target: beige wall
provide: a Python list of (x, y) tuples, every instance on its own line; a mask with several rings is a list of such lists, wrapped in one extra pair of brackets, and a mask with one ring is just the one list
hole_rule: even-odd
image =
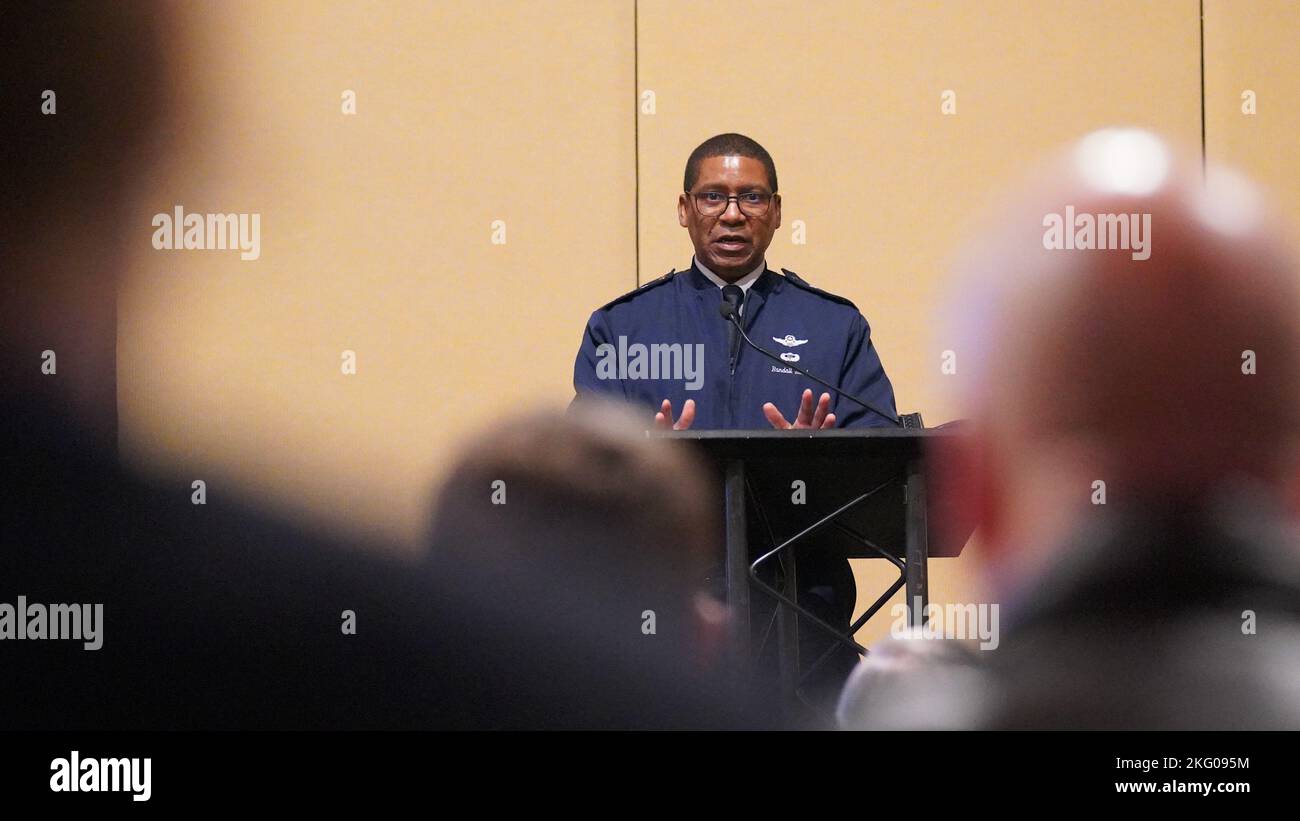
[[(1290, 0), (1256, 0), (1246, 3), (1223, 0), (1205, 0), (1206, 73), (1206, 153), (1209, 160), (1235, 165), (1270, 187), (1275, 198), (1289, 214), (1292, 226), (1300, 229), (1300, 3)], [(1256, 114), (1244, 114), (1242, 93), (1248, 90), (1255, 92)]]
[[(222, 476), (275, 503), (416, 544), (432, 483), (458, 439), (519, 402), (567, 402), (573, 355), (589, 310), (636, 285), (638, 204), (641, 282), (689, 262), (690, 245), (673, 212), (685, 156), (703, 138), (727, 129), (748, 133), (770, 148), (781, 176), (785, 221), (768, 259), (852, 300), (867, 314), (903, 410), (921, 410), (932, 425), (960, 414), (938, 368), (945, 335), (932, 321), (948, 265), (975, 211), (999, 181), (1075, 135), (1109, 123), (1147, 126), (1193, 144), (1200, 140), (1199, 22), (1197, 0), (1005, 0), (983, 3), (748, 2), (740, 5), (651, 0), (630, 0), (560, 2), (210, 4), (188, 12), (190, 103), (176, 161), (158, 169), (138, 224), (178, 203), (193, 211), (254, 211), (262, 213), (262, 257), (246, 263), (230, 252), (154, 252), (142, 227), (135, 273), (121, 292), (119, 367), (122, 451), (148, 469), (195, 477)], [(1296, 87), (1296, 5), (1276, 3), (1257, 16), (1213, 0), (1206, 5), (1210, 150), (1275, 178), (1295, 179)], [(938, 600), (980, 600), (970, 555), (932, 567), (932, 594)], [(858, 568), (864, 604), (887, 582), (888, 573), (864, 561)], [(1262, 114), (1250, 121), (1233, 114), (1240, 86), (1258, 90)], [(359, 374), (340, 374), (340, 352), (357, 351)], [(339, 113), (344, 88), (358, 92), (358, 115)], [(494, 219), (507, 222), (507, 245), (490, 244)], [(638, 90), (654, 92), (655, 113), (638, 113)], [(956, 116), (939, 111), (944, 90), (956, 92)], [(793, 221), (805, 221), (807, 244), (791, 244)]]
[[(186, 152), (157, 179), (139, 222), (178, 203), (193, 211), (262, 213), (262, 254), (253, 262), (227, 251), (153, 251), (150, 228), (140, 233), (138, 269), (121, 294), (119, 369), (122, 450), (132, 460), (202, 478), (222, 473), (268, 500), (415, 545), (432, 483), (456, 441), (520, 401), (567, 399), (574, 351), (593, 305), (635, 285), (634, 138), (628, 100), (633, 83), (631, 4), (620, 2), (377, 4), (311, 2), (210, 4), (191, 10), (188, 24), (195, 41), (186, 58), (193, 85)], [(342, 351), (355, 350), (359, 372), (347, 377), (340, 370)], [(345, 88), (357, 92), (357, 115), (340, 113)], [(506, 245), (492, 245), (492, 222), (506, 222)]]

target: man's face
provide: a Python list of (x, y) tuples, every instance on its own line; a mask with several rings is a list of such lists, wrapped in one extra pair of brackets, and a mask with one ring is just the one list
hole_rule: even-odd
[[(780, 225), (780, 195), (773, 195), (764, 165), (758, 160), (736, 156), (718, 156), (705, 159), (700, 163), (698, 177), (691, 191), (678, 196), (679, 223), (687, 228), (693, 243), (697, 260), (724, 280), (733, 281), (752, 271), (762, 259), (775, 231)], [(723, 196), (736, 196), (747, 194), (771, 195), (771, 201), (765, 214), (755, 217), (743, 212), (737, 199), (726, 202), (726, 210), (715, 216), (703, 216), (693, 197), (704, 192), (715, 192)]]

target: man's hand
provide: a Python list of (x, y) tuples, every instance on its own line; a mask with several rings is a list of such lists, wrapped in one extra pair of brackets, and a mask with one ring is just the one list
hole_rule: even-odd
[(670, 429), (677, 430), (687, 430), (691, 425), (695, 417), (695, 404), (693, 399), (686, 400), (683, 406), (681, 414), (676, 423), (671, 422), (673, 418), (670, 400), (664, 399), (660, 411), (656, 413), (654, 424), (657, 429), (666, 430)]
[(765, 403), (762, 407), (763, 413), (773, 428), (781, 430), (788, 429), (828, 429), (834, 427), (836, 419), (834, 413), (828, 413), (830, 401), (830, 393), (823, 393), (817, 403), (814, 411), (811, 389), (804, 389), (797, 418), (793, 424), (787, 421), (773, 403)]

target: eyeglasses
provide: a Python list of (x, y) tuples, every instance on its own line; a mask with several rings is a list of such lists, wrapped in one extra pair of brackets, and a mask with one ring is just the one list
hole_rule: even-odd
[(768, 211), (774, 194), (759, 192), (748, 192), (737, 195), (729, 195), (719, 191), (704, 191), (693, 193), (687, 191), (700, 215), (706, 217), (717, 217), (723, 214), (729, 206), (731, 200), (736, 200), (739, 210), (748, 217), (763, 217)]

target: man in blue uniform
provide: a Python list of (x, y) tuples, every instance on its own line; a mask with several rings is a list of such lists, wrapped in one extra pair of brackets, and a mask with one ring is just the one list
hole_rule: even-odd
[(825, 393), (813, 404), (813, 383), (789, 366), (783, 367), (745, 345), (719, 310), (723, 300), (734, 300), (747, 336), (787, 360), (896, 417), (893, 391), (871, 339), (868, 323), (850, 300), (816, 289), (792, 272), (776, 273), (766, 268), (765, 252), (781, 222), (781, 203), (773, 161), (763, 146), (740, 134), (722, 134), (700, 144), (687, 162), (683, 191), (678, 200), (678, 222), (688, 230), (696, 251), (689, 270), (668, 274), (599, 308), (590, 317), (575, 364), (574, 383), (577, 393), (603, 393), (652, 407), (659, 427), (726, 429), (813, 427), (821, 428), (895, 424), (883, 414), (870, 412), (849, 399)]
[[(776, 429), (895, 425), (897, 415), (892, 387), (877, 354), (867, 321), (850, 300), (819, 290), (786, 269), (782, 275), (767, 269), (765, 253), (782, 219), (775, 166), (768, 152), (754, 140), (739, 134), (721, 134), (702, 143), (689, 157), (677, 206), (679, 223), (687, 229), (696, 251), (689, 269), (666, 275), (597, 309), (589, 319), (575, 363), (574, 384), (578, 396), (603, 394), (645, 406), (658, 428)], [(821, 550), (802, 553), (799, 560), (800, 602), (830, 623), (847, 629), (857, 594), (848, 561)], [(844, 650), (822, 671), (823, 697), (833, 697), (857, 656)], [(847, 398), (823, 392), (814, 403), (814, 382), (796, 371), (794, 364), (878, 408), (876, 413)], [(781, 365), (747, 346), (720, 308), (730, 301), (748, 337), (790, 365)], [(828, 639), (800, 622), (806, 658), (819, 658)]]

